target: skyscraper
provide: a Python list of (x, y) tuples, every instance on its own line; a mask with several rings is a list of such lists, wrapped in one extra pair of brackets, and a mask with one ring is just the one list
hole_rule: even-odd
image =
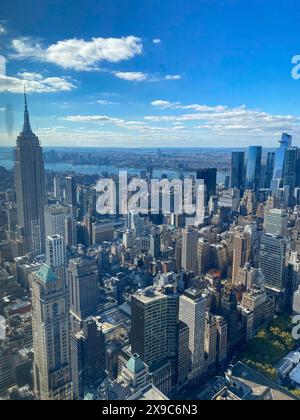
[(278, 235), (273, 235), (267, 234), (262, 236), (261, 240), (260, 261), (260, 267), (265, 278), (266, 289), (279, 293), (283, 292), (286, 287), (289, 250), (289, 243), (288, 239)]
[(234, 152), (232, 153), (231, 166), (231, 188), (235, 188), (239, 189), (243, 191), (245, 187), (245, 153), (243, 152)]
[(244, 232), (238, 232), (234, 235), (233, 252), (233, 269), (232, 278), (233, 282), (236, 282), (238, 277), (239, 269), (244, 267), (247, 262), (249, 262), (251, 255), (251, 238), (249, 234)]
[(74, 398), (77, 399), (82, 399), (86, 392), (93, 391), (102, 381), (105, 375), (105, 342), (104, 335), (100, 329), (99, 329), (95, 319), (90, 319), (83, 321), (83, 329), (72, 334), (70, 339), (71, 343), (71, 364)]
[(46, 242), (46, 261), (49, 266), (53, 269), (61, 268), (66, 266), (66, 252), (64, 239), (62, 236), (56, 235), (52, 235), (47, 237)]
[(54, 198), (57, 198), (55, 199), (60, 200), (62, 196), (61, 189), (61, 180), (59, 175), (55, 175), (53, 182), (54, 190)]
[(294, 196), (294, 192), (296, 185), (296, 167), (299, 157), (299, 149), (296, 147), (292, 147), (285, 150), (285, 156), (283, 168), (283, 186), (289, 186), (290, 200), (290, 204), (292, 204), (292, 199)]
[(98, 270), (96, 262), (93, 258), (78, 258), (80, 259), (70, 260), (67, 272), (68, 283), (70, 292), (70, 311), (72, 316), (78, 321), (82, 321), (90, 316), (94, 315), (97, 310), (98, 296)]
[(77, 205), (77, 186), (74, 177), (70, 176), (69, 176), (65, 178), (65, 204), (69, 206), (72, 206), (74, 210), (75, 209)]
[(41, 400), (72, 400), (72, 387), (69, 360), (70, 355), (69, 350), (69, 320), (67, 294), (65, 280), (55, 274), (49, 266), (45, 264), (36, 272), (30, 274), (32, 282), (32, 315), (33, 337), (34, 365), (34, 391), (37, 398)]
[(274, 175), (274, 179), (281, 180), (283, 177), (283, 169), (285, 157), (285, 154), (286, 150), (292, 146), (292, 136), (286, 133), (283, 133), (282, 136), (281, 140), (279, 141), (280, 145), (276, 152), (275, 164)]
[(270, 188), (273, 177), (275, 165), (275, 153), (273, 152), (268, 152), (267, 157), (265, 172), (264, 183), (264, 187), (266, 188)]
[(189, 338), (190, 360), (190, 380), (196, 380), (203, 374), (204, 368), (204, 353), (205, 331), (206, 307), (207, 304), (206, 299), (200, 292), (189, 288), (180, 298), (179, 313), (179, 319), (187, 325), (189, 329)]
[(25, 101), (24, 122), (23, 129), (17, 139), (17, 145), (15, 151), (15, 177), (19, 235), (23, 242), (24, 252), (30, 252), (34, 255), (42, 254), (45, 249), (44, 205), (45, 201), (44, 167), (42, 149), (38, 138), (32, 131), (29, 118), (26, 93), (25, 94)]
[(186, 228), (183, 233), (182, 236), (182, 268), (186, 271), (197, 273), (198, 271), (197, 251), (197, 247), (199, 235), (197, 230), (190, 228)]
[(161, 254), (161, 238), (159, 233), (154, 233), (150, 235), (150, 249), (149, 254), (155, 259), (159, 258)]
[(215, 196), (217, 191), (217, 169), (215, 168), (206, 168), (197, 171), (197, 180), (203, 180), (206, 187), (206, 200), (205, 205), (207, 206), (209, 202), (211, 196)]
[(262, 147), (260, 146), (251, 146), (249, 147), (248, 156), (247, 166), (246, 183), (246, 189), (257, 191), (259, 190), (261, 179), (261, 174), (262, 152)]
[(265, 216), (264, 227), (266, 233), (269, 234), (274, 235), (287, 236), (288, 216), (286, 212), (284, 210), (280, 209), (272, 209), (267, 212)]
[(65, 237), (65, 225), (66, 211), (64, 206), (58, 205), (54, 205), (50, 206), (46, 206), (45, 209), (45, 223), (46, 237), (48, 236), (55, 235), (59, 235), (63, 237)]
[(149, 288), (132, 296), (132, 312), (131, 319), (132, 323), (131, 336), (132, 353), (138, 353), (146, 364), (150, 367), (153, 363), (168, 360), (174, 366), (173, 371), (174, 373), (177, 353), (177, 338), (179, 322), (178, 321), (178, 295), (170, 291), (163, 292), (154, 288)]

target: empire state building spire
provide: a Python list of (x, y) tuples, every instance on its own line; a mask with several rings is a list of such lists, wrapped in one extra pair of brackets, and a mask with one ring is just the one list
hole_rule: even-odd
[(32, 133), (32, 131), (30, 123), (28, 108), (27, 103), (27, 96), (26, 89), (24, 86), (24, 101), (25, 105), (24, 114), (24, 122), (22, 134)]

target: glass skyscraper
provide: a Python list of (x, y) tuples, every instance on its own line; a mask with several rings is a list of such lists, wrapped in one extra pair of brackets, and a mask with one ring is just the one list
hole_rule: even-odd
[(231, 166), (231, 188), (236, 188), (242, 190), (244, 190), (245, 186), (245, 153), (243, 152), (234, 152), (232, 153)]
[(286, 133), (283, 133), (282, 136), (281, 140), (279, 141), (280, 145), (276, 152), (275, 164), (274, 175), (274, 179), (282, 179), (283, 175), (283, 169), (285, 157), (285, 153), (287, 149), (289, 149), (292, 145), (292, 136)]
[(250, 148), (249, 146), (248, 157), (247, 167), (246, 184), (246, 188), (250, 190), (253, 190), (258, 191), (260, 186), (261, 178), (261, 174), (262, 152), (262, 147), (260, 146), (251, 146)]

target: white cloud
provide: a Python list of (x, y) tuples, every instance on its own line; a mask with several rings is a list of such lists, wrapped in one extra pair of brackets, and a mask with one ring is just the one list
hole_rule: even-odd
[(40, 74), (36, 73), (30, 73), (26, 72), (18, 74), (18, 77), (0, 76), (0, 92), (18, 93), (22, 93), (24, 90), (24, 83), (26, 83), (26, 88), (29, 93), (51, 93), (63, 91), (70, 91), (77, 88), (68, 78), (60, 77), (44, 77)]
[(272, 135), (276, 136), (283, 131), (299, 131), (300, 127), (300, 117), (289, 115), (275, 115), (258, 110), (248, 109), (245, 105), (235, 108), (230, 108), (226, 106), (210, 106), (198, 104), (184, 105), (179, 102), (172, 102), (164, 100), (156, 100), (151, 103), (152, 106), (157, 107), (162, 110), (166, 109), (173, 110), (186, 110), (195, 111), (192, 113), (184, 113), (180, 115), (162, 115), (146, 116), (144, 120), (154, 123), (177, 123), (179, 128), (183, 122), (191, 124), (197, 121), (197, 125), (193, 126), (194, 130), (209, 131), (218, 135), (228, 135), (232, 134), (252, 136), (263, 135)]
[(29, 38), (14, 39), (11, 44), (16, 52), (13, 57), (19, 59), (31, 59), (43, 62), (53, 63), (66, 69), (71, 69), (79, 71), (89, 71), (99, 69), (99, 63), (106, 62), (116, 63), (133, 58), (143, 52), (143, 47), (141, 39), (133, 36), (119, 38), (92, 38), (89, 42), (82, 39), (71, 39), (60, 41), (45, 48), (40, 43)]
[(0, 23), (0, 35), (2, 35), (6, 34), (7, 30), (6, 32), (6, 29), (3, 24)]
[(153, 43), (156, 45), (162, 44), (160, 43), (162, 42), (161, 39), (155, 38), (157, 39), (153, 39)]
[(85, 116), (79, 115), (75, 115), (73, 116), (68, 116), (64, 117), (64, 120), (71, 122), (80, 123), (107, 123), (120, 124), (124, 122), (124, 120), (117, 118), (106, 116), (101, 115)]
[(97, 103), (104, 106), (107, 105), (117, 105), (120, 103), (118, 102), (114, 102), (106, 100), (98, 100)]
[(174, 103), (168, 102), (170, 101), (160, 100), (156, 100), (152, 102), (151, 101), (151, 105), (157, 107), (158, 107), (162, 109), (170, 108), (174, 108), (178, 105), (180, 105), (180, 102)]
[(164, 78), (167, 80), (172, 81), (181, 80), (182, 78), (182, 76), (178, 74), (176, 75), (168, 75)]
[(145, 81), (150, 80), (149, 76), (147, 73), (139, 72), (115, 72), (113, 73), (117, 78), (129, 81), (137, 82), (141, 82)]

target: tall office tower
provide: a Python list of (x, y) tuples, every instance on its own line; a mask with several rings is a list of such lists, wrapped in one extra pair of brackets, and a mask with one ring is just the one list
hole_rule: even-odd
[(179, 320), (178, 335), (178, 342), (177, 365), (177, 386), (179, 389), (184, 386), (188, 382), (189, 378), (189, 364), (190, 360), (189, 341), (189, 328), (186, 324)]
[(299, 149), (295, 147), (287, 149), (286, 148), (283, 170), (283, 186), (289, 186), (290, 200), (290, 204), (292, 204), (294, 195), (294, 191), (296, 187), (296, 166), (298, 162)]
[(77, 224), (76, 219), (72, 216), (70, 215), (66, 217), (65, 222), (65, 234), (64, 234), (66, 246), (71, 247), (72, 247), (77, 245)]
[(232, 278), (233, 282), (236, 282), (238, 277), (239, 269), (244, 267), (246, 263), (250, 262), (251, 254), (251, 237), (249, 234), (242, 231), (243, 232), (238, 232), (234, 235), (233, 250), (233, 267)]
[(95, 259), (91, 258), (81, 258), (77, 259), (69, 260), (69, 265), (67, 271), (67, 276), (70, 295), (70, 311), (73, 318), (80, 322), (96, 313), (98, 304), (98, 267)]
[(206, 273), (210, 267), (210, 243), (203, 238), (198, 239), (197, 250), (197, 257), (198, 269), (196, 273), (200, 275), (202, 275), (206, 274)]
[(0, 348), (0, 390), (1, 394), (6, 393), (8, 389), (12, 387), (14, 385), (15, 381), (14, 377), (10, 359), (11, 353), (11, 352), (9, 348), (10, 347), (2, 346)]
[(206, 168), (197, 171), (197, 180), (203, 180), (206, 187), (206, 196), (205, 205), (207, 206), (209, 202), (211, 196), (216, 196), (217, 190), (217, 169), (215, 168)]
[(65, 178), (65, 204), (71, 206), (75, 209), (77, 205), (77, 187), (75, 179), (71, 176), (69, 176)]
[(188, 227), (183, 231), (182, 238), (182, 260), (181, 265), (184, 270), (196, 273), (198, 272), (197, 253), (197, 248), (198, 240), (199, 236), (198, 231), (192, 228)]
[(34, 255), (38, 255), (43, 253), (45, 249), (45, 236), (44, 215), (45, 193), (43, 156), (38, 137), (32, 131), (30, 124), (26, 95), (25, 93), (25, 101), (24, 124), (23, 129), (17, 139), (17, 146), (15, 150), (15, 174), (18, 220), (20, 235), (24, 244), (24, 248), (25, 252), (30, 252)]
[(190, 361), (190, 380), (195, 381), (204, 373), (204, 348), (206, 307), (207, 303), (206, 299), (200, 292), (193, 289), (189, 289), (180, 297), (179, 312), (179, 319), (189, 327), (189, 339)]
[(150, 235), (150, 249), (149, 254), (155, 259), (156, 259), (160, 258), (161, 254), (161, 237), (159, 233), (155, 233)]
[(274, 235), (287, 236), (288, 216), (285, 210), (279, 209), (271, 209), (265, 216), (264, 225), (265, 233), (268, 234)]
[(153, 364), (165, 361), (170, 361), (172, 368), (173, 384), (176, 380), (175, 376), (178, 347), (177, 343), (178, 329), (179, 324), (178, 319), (178, 306), (179, 300), (178, 295), (167, 287), (164, 291), (152, 287), (146, 289), (142, 292), (139, 292), (132, 296), (131, 301), (131, 340), (132, 354), (136, 353), (139, 354), (143, 361), (149, 366), (150, 370)]
[(61, 179), (59, 175), (56, 174), (54, 177), (53, 181), (54, 191), (54, 199), (55, 197), (58, 201), (59, 200), (63, 197), (62, 196)]
[(246, 181), (246, 189), (251, 190), (258, 191), (260, 187), (261, 179), (262, 152), (262, 147), (260, 146), (251, 146), (249, 147), (248, 156), (247, 166)]
[(285, 291), (287, 279), (287, 270), (289, 258), (289, 241), (287, 238), (277, 235), (264, 234), (261, 239), (260, 259), (260, 267), (264, 275), (265, 279), (266, 288), (277, 293), (281, 293)]
[(71, 334), (70, 340), (71, 360), (71, 367), (73, 387), (74, 399), (78, 400), (83, 399), (87, 392), (91, 392), (99, 386), (105, 376), (105, 340), (103, 332), (98, 326), (96, 320), (91, 318), (84, 321), (82, 330)]
[(79, 189), (79, 195), (80, 215), (81, 219), (82, 219), (88, 214), (90, 209), (92, 209), (92, 214), (96, 206), (96, 191), (94, 188), (86, 186), (80, 186)]
[(218, 363), (220, 364), (224, 363), (227, 359), (228, 355), (228, 324), (226, 320), (221, 316), (215, 316), (216, 321), (217, 333), (217, 351)]
[(206, 355), (207, 368), (213, 367), (216, 365), (217, 359), (217, 326), (215, 317), (210, 313), (206, 312), (205, 333), (205, 339), (204, 348)]
[(270, 188), (273, 177), (275, 165), (275, 152), (268, 152), (267, 157), (265, 173), (264, 182), (264, 188), (270, 189), (268, 188)]
[(225, 285), (226, 286), (222, 289), (221, 306), (222, 310), (222, 314), (226, 320), (228, 324), (228, 349), (233, 348), (238, 342), (239, 338), (237, 333), (238, 329), (238, 325), (239, 317), (237, 306), (237, 290), (235, 286), (230, 282)]
[(45, 264), (36, 272), (32, 272), (30, 275), (32, 283), (32, 316), (33, 338), (34, 366), (34, 391), (37, 398), (41, 400), (71, 400), (73, 395), (69, 361), (70, 356), (69, 347), (69, 324), (68, 303), (65, 280), (56, 275), (50, 267)]
[(63, 237), (65, 237), (65, 225), (66, 211), (64, 206), (58, 205), (53, 205), (49, 206), (45, 206), (45, 229), (46, 237), (48, 236), (55, 235), (59, 235)]
[(61, 268), (62, 267), (66, 267), (67, 260), (66, 257), (66, 252), (64, 239), (62, 236), (56, 235), (51, 235), (46, 238), (46, 263), (53, 269)]
[(281, 140), (279, 141), (280, 145), (276, 152), (275, 164), (274, 175), (274, 180), (281, 180), (283, 177), (283, 170), (285, 157), (285, 153), (287, 149), (291, 148), (292, 144), (292, 136), (286, 133), (283, 133), (282, 136)]
[(232, 154), (231, 165), (231, 188), (236, 188), (240, 190), (241, 190), (241, 194), (242, 194), (245, 188), (245, 153), (243, 152), (233, 152)]

